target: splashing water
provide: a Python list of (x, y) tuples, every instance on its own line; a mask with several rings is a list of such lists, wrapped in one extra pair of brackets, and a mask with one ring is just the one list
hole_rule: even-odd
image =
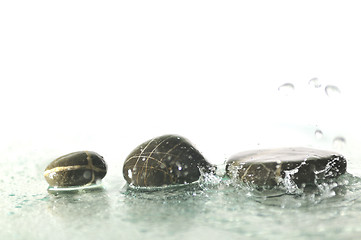
[(357, 199), (361, 198), (361, 193), (357, 191), (361, 190), (361, 178), (356, 177), (348, 173), (344, 174), (337, 178), (325, 180), (323, 179), (318, 179), (317, 175), (321, 175), (328, 171), (331, 166), (326, 166), (326, 168), (317, 172), (315, 170), (316, 178), (314, 184), (310, 184), (298, 186), (293, 180), (293, 176), (298, 172), (298, 168), (285, 171), (285, 176), (277, 187), (260, 187), (250, 184), (246, 184), (240, 181), (236, 178), (229, 179), (220, 183), (229, 186), (231, 185), (253, 200), (263, 203), (284, 208), (294, 208), (316, 206), (330, 200), (334, 201), (336, 196), (338, 200), (333, 203), (338, 204), (342, 204), (343, 199)]
[[(81, 191), (52, 194), (48, 194), (46, 182), (41, 177), (43, 168), (39, 162), (39, 155), (29, 155), (3, 163), (1, 167), (4, 173), (0, 175), (0, 181), (4, 187), (0, 191), (0, 210), (2, 231), (0, 233), (0, 239), (64, 239), (68, 238), (81, 239), (124, 238), (155, 239), (263, 239), (267, 238), (288, 239), (358, 239), (361, 235), (360, 215), (361, 209), (361, 179), (347, 173), (335, 179), (327, 181), (316, 179), (314, 184), (297, 186), (293, 180), (296, 169), (286, 171), (278, 186), (273, 188), (260, 187), (244, 183), (235, 178), (226, 177), (224, 167), (218, 166), (216, 174), (204, 172), (198, 182), (168, 187), (150, 188), (142, 188), (128, 187), (120, 174), (121, 170), (120, 163), (114, 164), (110, 169), (109, 175), (103, 181), (103, 188), (92, 191)], [(323, 125), (312, 125), (306, 132), (310, 144), (315, 139), (322, 138), (322, 141), (314, 141), (318, 144), (325, 142), (335, 149), (342, 148), (349, 147), (352, 139), (345, 135), (327, 139), (333, 133)], [(286, 92), (291, 95), (295, 89), (293, 84), (287, 83), (278, 88), (280, 94)], [(327, 96), (332, 95), (332, 89), (329, 84), (325, 89)], [(327, 167), (317, 172), (316, 176), (326, 174)], [(311, 81), (310, 86), (321, 89), (315, 85)], [(324, 99), (328, 100), (324, 93), (320, 91)], [(317, 127), (315, 131), (314, 126), (322, 126), (322, 131)], [(303, 126), (299, 130), (305, 133)], [(185, 171), (184, 167), (177, 170)], [(309, 106), (304, 106), (306, 112)], [(287, 138), (284, 143), (289, 144)], [(336, 90), (336, 95), (341, 92)], [(20, 159), (26, 159), (25, 163)], [(238, 170), (233, 168), (234, 173)]]
[(286, 193), (294, 194), (298, 192), (299, 189), (294, 181), (293, 182), (292, 176), (297, 173), (298, 173), (298, 168), (296, 168), (291, 170), (285, 171), (285, 176), (283, 182), (283, 186), (285, 187)]

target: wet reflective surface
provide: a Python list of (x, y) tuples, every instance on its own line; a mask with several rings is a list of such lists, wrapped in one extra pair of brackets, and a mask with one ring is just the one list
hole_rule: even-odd
[(153, 189), (147, 188), (129, 188), (119, 173), (121, 169), (117, 166), (112, 166), (113, 171), (104, 179), (102, 188), (80, 191), (60, 193), (47, 193), (47, 183), (42, 179), (42, 163), (35, 164), (31, 161), (14, 164), (2, 164), (2, 172), (6, 174), (0, 176), (2, 187), (0, 193), (1, 200), (0, 207), (2, 230), (0, 234), (2, 239), (82, 239), (117, 238), (148, 239), (152, 238), (163, 239), (177, 239), (181, 238), (194, 239), (236, 238), (249, 239), (270, 238), (287, 239), (294, 238), (303, 239), (316, 238), (339, 239), (357, 239), (361, 234), (360, 218), (361, 206), (361, 179), (347, 173), (331, 183), (317, 185), (313, 188), (298, 189), (291, 191), (287, 187), (263, 190), (240, 184), (231, 179), (205, 174), (199, 182), (187, 185)]

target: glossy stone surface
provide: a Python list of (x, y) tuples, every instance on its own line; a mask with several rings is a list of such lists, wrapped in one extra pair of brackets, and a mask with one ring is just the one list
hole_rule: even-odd
[(49, 185), (55, 187), (65, 187), (78, 186), (89, 185), (97, 181), (102, 179), (106, 174), (107, 170), (107, 166), (102, 156), (94, 152), (88, 151), (79, 151), (62, 156), (56, 159), (49, 164), (45, 169), (44, 176)]
[(123, 167), (123, 175), (127, 182), (135, 186), (148, 187), (190, 183), (198, 180), (201, 174), (200, 170), (208, 172), (212, 165), (207, 162), (199, 151), (186, 139), (180, 136), (172, 135), (165, 135), (163, 136), (157, 137), (145, 142), (132, 151), (125, 160)]
[(271, 149), (248, 151), (239, 153), (231, 157), (226, 164), (226, 174), (233, 178), (237, 178), (242, 181), (260, 186), (276, 186), (285, 181), (292, 181), (299, 186), (316, 183), (314, 181), (334, 178), (346, 172), (346, 159), (341, 155), (333, 152), (308, 148), (279, 148), (277, 149)]

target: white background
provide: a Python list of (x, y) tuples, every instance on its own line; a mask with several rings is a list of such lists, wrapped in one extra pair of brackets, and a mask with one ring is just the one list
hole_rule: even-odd
[[(155, 136), (170, 133), (180, 134), (188, 138), (214, 163), (222, 162), (230, 155), (247, 148), (290, 144), (305, 144), (313, 138), (312, 132), (321, 126), (325, 136), (322, 146), (328, 147), (336, 135), (345, 136), (348, 145), (358, 153), (360, 127), (359, 106), (361, 102), (359, 84), (361, 77), (361, 18), (358, 1), (127, 1), (0, 1), (0, 150), (9, 160), (21, 153), (25, 156), (29, 153), (55, 155), (86, 149), (100, 152), (107, 160), (121, 163), (129, 152), (140, 143)], [(341, 91), (341, 97), (329, 101), (323, 90), (327, 84), (337, 85)], [(295, 85), (294, 96), (279, 96), (278, 87), (287, 81)], [(322, 83), (322, 88), (310, 90), (308, 81), (316, 76)], [(11, 150), (15, 155), (7, 154)]]

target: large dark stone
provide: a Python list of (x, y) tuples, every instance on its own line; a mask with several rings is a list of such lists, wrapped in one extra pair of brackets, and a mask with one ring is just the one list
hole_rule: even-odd
[(166, 135), (157, 137), (145, 142), (132, 151), (126, 159), (123, 168), (123, 175), (127, 182), (135, 186), (148, 187), (190, 183), (198, 180), (201, 175), (200, 170), (203, 171), (208, 172), (211, 166), (204, 158), (200, 152), (186, 139), (180, 136), (172, 135)]
[(341, 155), (333, 152), (308, 148), (280, 148), (276, 149), (258, 150), (242, 152), (231, 157), (226, 164), (226, 174), (232, 178), (236, 178), (246, 183), (250, 183), (259, 186), (276, 186), (282, 183), (285, 179), (293, 181), (299, 186), (316, 183), (318, 180), (322, 180), (334, 178), (346, 172), (346, 159)]
[(94, 152), (88, 151), (81, 151), (68, 154), (60, 157), (51, 162), (45, 169), (44, 176), (49, 185), (53, 187), (63, 187), (80, 186), (89, 185), (94, 183), (98, 180), (101, 180), (106, 174), (107, 170), (107, 166), (102, 156)]

